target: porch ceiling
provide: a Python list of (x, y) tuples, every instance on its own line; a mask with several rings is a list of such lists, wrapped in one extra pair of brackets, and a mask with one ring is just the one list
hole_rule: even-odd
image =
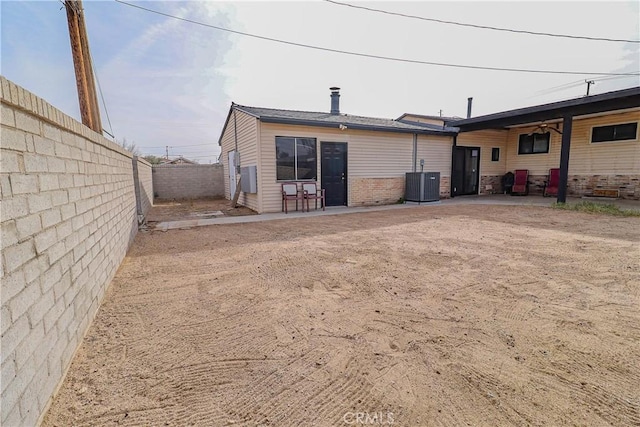
[(640, 86), (631, 88), (580, 98), (513, 110), (461, 120), (447, 122), (447, 126), (454, 126), (459, 128), (461, 132), (465, 132), (486, 129), (500, 129), (510, 126), (534, 122), (546, 121), (571, 116), (577, 116), (640, 107)]

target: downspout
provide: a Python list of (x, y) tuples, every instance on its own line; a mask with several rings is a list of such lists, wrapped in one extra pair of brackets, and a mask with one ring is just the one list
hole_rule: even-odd
[(412, 172), (416, 172), (417, 170), (417, 164), (416, 166), (417, 160), (417, 140), (418, 136), (416, 132), (413, 135), (413, 146), (412, 165)]
[(457, 134), (453, 136), (453, 140), (451, 156), (450, 173), (450, 197), (454, 199), (454, 181), (453, 177), (454, 167), (455, 149), (457, 145)]

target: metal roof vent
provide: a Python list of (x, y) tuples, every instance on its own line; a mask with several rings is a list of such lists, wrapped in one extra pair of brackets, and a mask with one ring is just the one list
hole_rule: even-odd
[(339, 105), (339, 100), (340, 96), (339, 92), (340, 88), (338, 87), (332, 87), (330, 88), (331, 92), (331, 108), (330, 113), (333, 115), (338, 115), (340, 114)]

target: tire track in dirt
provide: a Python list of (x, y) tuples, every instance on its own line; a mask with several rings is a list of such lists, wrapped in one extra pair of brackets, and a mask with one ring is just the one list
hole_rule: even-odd
[(396, 426), (639, 424), (637, 398), (640, 319), (638, 312), (637, 260), (630, 249), (640, 236), (637, 220), (612, 218), (592, 224), (589, 216), (535, 208), (491, 207), (432, 207), (391, 212), (311, 218), (287, 221), (212, 227), (140, 235), (122, 267), (43, 425), (179, 425), (294, 426), (345, 426), (343, 416), (348, 412), (393, 413)]

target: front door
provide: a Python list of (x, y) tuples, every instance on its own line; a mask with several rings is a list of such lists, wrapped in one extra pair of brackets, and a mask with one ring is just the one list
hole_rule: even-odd
[(321, 142), (321, 187), (325, 190), (326, 206), (342, 206), (347, 205), (347, 143), (331, 142)]
[(478, 194), (479, 178), (479, 174), (480, 148), (476, 147), (461, 147), (457, 146), (453, 148), (452, 171), (452, 196)]

